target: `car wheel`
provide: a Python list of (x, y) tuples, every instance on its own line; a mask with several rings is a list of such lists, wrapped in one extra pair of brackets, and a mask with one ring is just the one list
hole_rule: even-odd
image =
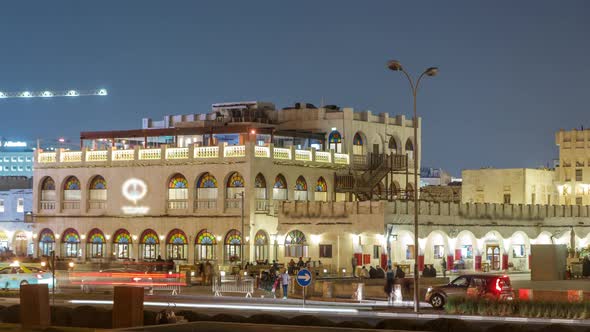
[(25, 280), (22, 280), (20, 283), (20, 286), (26, 285), (30, 284)]
[(444, 299), (442, 295), (438, 294), (433, 294), (430, 300), (430, 303), (433, 307), (438, 309), (443, 307), (444, 305)]

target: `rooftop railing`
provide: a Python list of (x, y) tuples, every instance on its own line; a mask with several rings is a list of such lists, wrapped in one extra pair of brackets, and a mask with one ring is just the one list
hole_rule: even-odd
[(59, 150), (55, 152), (36, 151), (35, 161), (36, 167), (74, 166), (74, 164), (116, 164), (130, 162), (149, 162), (156, 163), (166, 161), (205, 161), (215, 159), (229, 159), (250, 157), (264, 159), (271, 159), (283, 161), (291, 161), (295, 163), (314, 163), (328, 165), (350, 165), (350, 156), (346, 154), (322, 151), (316, 151), (315, 149), (301, 150), (293, 148), (282, 148), (271, 146), (237, 145), (228, 146), (221, 145), (201, 147), (192, 146), (183, 148), (166, 147), (143, 149), (138, 147), (134, 149), (116, 150), (118, 149), (73, 151)]

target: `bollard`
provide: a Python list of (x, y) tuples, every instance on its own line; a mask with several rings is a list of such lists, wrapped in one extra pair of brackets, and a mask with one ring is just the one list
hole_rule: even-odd
[(113, 328), (119, 328), (143, 326), (144, 291), (143, 287), (123, 286), (116, 286), (114, 289), (114, 297), (112, 314), (113, 324), (112, 323)]
[(332, 298), (333, 296), (333, 287), (332, 282), (324, 281), (322, 285), (322, 292), (323, 298)]
[(20, 285), (20, 319), (21, 323), (24, 328), (43, 328), (51, 326), (49, 299), (49, 290), (47, 284), (32, 284), (28, 285)]
[(363, 291), (364, 293), (364, 283), (354, 283), (352, 284), (354, 289), (353, 298), (354, 299), (357, 301), (362, 301), (364, 296)]
[(395, 284), (394, 287), (394, 303), (401, 303), (403, 300), (403, 298), (400, 284)]

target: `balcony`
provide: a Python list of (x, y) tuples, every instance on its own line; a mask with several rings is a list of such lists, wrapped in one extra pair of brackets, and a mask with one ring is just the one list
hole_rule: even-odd
[(241, 198), (234, 198), (230, 199), (226, 199), (225, 202), (225, 209), (228, 210), (239, 210), (241, 207)]
[(194, 208), (195, 212), (196, 212), (200, 210), (212, 210), (217, 209), (217, 200), (215, 199), (196, 199), (194, 203)]
[(101, 210), (106, 208), (106, 201), (102, 200), (92, 200), (88, 201), (88, 208), (91, 210)]
[[(323, 151), (316, 151), (315, 149), (303, 150), (270, 146), (256, 146), (250, 145), (244, 145), (226, 146), (222, 145), (201, 147), (193, 146), (182, 148), (163, 147), (158, 149), (142, 149), (138, 147), (131, 150), (117, 150), (113, 149), (92, 151), (88, 150), (76, 151), (59, 150), (58, 152), (49, 152), (37, 151), (35, 158), (35, 168), (71, 167), (90, 166), (96, 167), (126, 165), (132, 164), (145, 165), (194, 162), (205, 162), (209, 160), (219, 162), (229, 159), (236, 159), (252, 157), (256, 159), (267, 159), (290, 162), (298, 164), (310, 164), (317, 167), (343, 168), (350, 164), (350, 155)], [(366, 156), (360, 156), (363, 160)]]
[(75, 210), (80, 209), (80, 201), (63, 201), (62, 204), (62, 209), (65, 210)]
[(265, 213), (269, 211), (269, 200), (263, 199), (256, 199), (256, 204), (255, 211), (258, 212)]
[(43, 210), (55, 210), (56, 204), (56, 202), (54, 201), (41, 201), (40, 204), (40, 209)]
[(184, 200), (168, 200), (168, 209), (171, 210), (186, 210), (188, 207), (188, 201)]

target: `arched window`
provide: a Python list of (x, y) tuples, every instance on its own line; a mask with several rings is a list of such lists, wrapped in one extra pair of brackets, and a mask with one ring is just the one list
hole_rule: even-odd
[(363, 138), (359, 132), (356, 132), (353, 138), (353, 154), (356, 155), (364, 155), (365, 153), (364, 146), (364, 142)]
[(19, 257), (26, 256), (27, 254), (28, 248), (28, 244), (29, 240), (27, 235), (24, 231), (20, 230), (16, 232), (15, 233), (13, 238), (14, 248), (14, 253)]
[(392, 153), (396, 154), (397, 152), (398, 154), (398, 145), (396, 141), (395, 137), (391, 136), (389, 141), (388, 146)]
[(154, 230), (150, 229), (145, 229), (142, 233), (140, 237), (140, 243), (139, 241), (140, 251), (140, 259), (146, 261), (144, 260), (150, 261), (155, 260), (159, 255), (159, 239), (157, 234)]
[(373, 199), (381, 199), (385, 193), (385, 188), (383, 182), (379, 182), (373, 189), (372, 193), (373, 195)]
[(187, 238), (185, 234), (182, 230), (178, 229), (173, 229), (168, 235), (166, 243), (167, 259), (180, 260), (187, 260), (187, 247), (188, 243)]
[(286, 235), (285, 242), (285, 257), (308, 257), (308, 247), (305, 236), (301, 231), (297, 230), (293, 230)]
[(241, 174), (237, 172), (232, 172), (227, 181), (226, 188), (226, 200), (225, 209), (239, 209), (241, 206), (241, 196), (244, 192), (244, 180)]
[(196, 204), (195, 209), (215, 209), (217, 206), (218, 188), (218, 184), (216, 179), (213, 175), (208, 172), (204, 173), (197, 179), (196, 186), (197, 191)]
[(269, 249), (269, 241), (267, 233), (263, 230), (259, 230), (255, 236), (254, 243), (254, 247), (255, 251), (254, 252), (256, 261), (261, 263), (268, 259), (269, 257), (268, 253)]
[(400, 188), (399, 182), (398, 184), (397, 181), (392, 181), (390, 187), (391, 192), (394, 199), (397, 199), (399, 194)]
[(242, 241), (241, 233), (234, 229), (229, 231), (226, 235), (224, 243), (225, 247), (224, 260), (227, 262), (237, 263), (241, 260), (240, 256), (241, 252), (240, 253), (240, 248)]
[(287, 183), (284, 176), (282, 174), (278, 174), (275, 179), (275, 182), (273, 186), (273, 199), (276, 200), (286, 200), (288, 199), (287, 190)]
[(410, 138), (408, 138), (405, 145), (406, 154), (407, 154), (409, 159), (414, 159), (414, 147), (413, 143)]
[(106, 242), (105, 237), (102, 231), (94, 227), (88, 234), (87, 239), (87, 258), (103, 258), (105, 255), (105, 246)]
[(54, 180), (50, 177), (46, 177), (43, 181), (41, 185), (41, 193), (40, 210), (51, 210), (55, 209), (56, 193)]
[(105, 180), (102, 176), (98, 175), (91, 179), (89, 190), (89, 209), (104, 209), (106, 204), (107, 196), (107, 184)]
[(132, 246), (132, 239), (129, 232), (125, 229), (118, 229), (115, 233), (113, 237), (113, 252), (115, 257), (119, 259), (130, 259), (131, 244)]
[(329, 135), (328, 140), (329, 146), (329, 150), (334, 150), (335, 153), (341, 153), (342, 151), (342, 137), (339, 131), (333, 130)]
[(303, 176), (299, 176), (296, 181), (294, 191), (294, 200), (300, 200), (304, 201), (307, 200), (307, 183), (304, 177)]
[(184, 209), (188, 209), (188, 183), (185, 177), (182, 174), (178, 173), (170, 178), (168, 185), (168, 208), (172, 210)]
[(322, 177), (320, 176), (316, 182), (314, 197), (316, 201), (327, 201), (327, 185), (326, 180)]
[(77, 231), (72, 228), (68, 228), (63, 232), (62, 239), (62, 255), (68, 258), (72, 258), (81, 256), (80, 249), (80, 237)]
[(195, 260), (198, 261), (215, 260), (215, 249), (217, 242), (215, 236), (207, 230), (203, 228), (197, 235), (195, 239), (195, 251), (196, 255)]
[(39, 255), (42, 256), (48, 256), (52, 253), (50, 252), (55, 250), (55, 238), (54, 234), (50, 229), (46, 228), (40, 232), (38, 236), (39, 240)]
[(267, 190), (265, 177), (260, 173), (258, 173), (255, 178), (255, 191), (256, 207), (256, 211), (268, 211)]
[(81, 193), (81, 189), (80, 182), (77, 177), (73, 176), (69, 176), (66, 180), (63, 187), (63, 209), (79, 209), (80, 207)]

